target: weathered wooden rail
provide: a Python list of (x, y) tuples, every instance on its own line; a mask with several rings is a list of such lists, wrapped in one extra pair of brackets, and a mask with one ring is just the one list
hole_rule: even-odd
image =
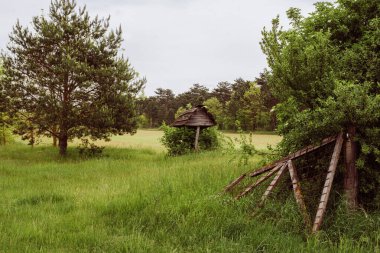
[(254, 183), (246, 188), (246, 189), (234, 198), (239, 199), (242, 197), (246, 195), (254, 189), (259, 185), (265, 181), (272, 176), (275, 172), (279, 170), (282, 165), (279, 165), (277, 166), (271, 170), (268, 174), (263, 176)]
[[(336, 169), (339, 159), (343, 143), (343, 135), (341, 132), (339, 135), (326, 138), (318, 145), (311, 145), (294, 152), (283, 158), (252, 172), (248, 172), (241, 175), (224, 188), (224, 192), (228, 192), (241, 183), (244, 179), (256, 177), (265, 173), (267, 173), (251, 184), (244, 188), (244, 190), (235, 196), (237, 200), (245, 196), (271, 177), (276, 173), (276, 174), (262, 196), (259, 206), (263, 205), (270, 194), (276, 186), (287, 168), (288, 169), (293, 189), (294, 196), (304, 221), (307, 230), (313, 233), (317, 232), (320, 228), (327, 205)], [(317, 212), (314, 222), (312, 227), (311, 219), (306, 206), (301, 189), (301, 185), (299, 180), (297, 171), (294, 165), (293, 160), (303, 156), (333, 142), (336, 142), (328, 170)]]

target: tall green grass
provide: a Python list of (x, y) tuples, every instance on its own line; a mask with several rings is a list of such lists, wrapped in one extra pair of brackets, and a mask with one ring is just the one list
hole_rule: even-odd
[[(369, 215), (372, 220), (372, 235), (354, 240), (350, 231), (341, 230), (339, 234), (328, 233), (308, 238), (303, 232), (294, 202), (291, 198), (280, 206), (273, 201), (269, 201), (264, 214), (252, 219), (249, 215), (255, 203), (251, 196), (240, 201), (233, 201), (231, 197), (220, 193), (221, 189), (232, 179), (248, 169), (229, 162), (231, 157), (217, 151), (205, 153), (193, 154), (181, 157), (167, 157), (164, 153), (149, 149), (125, 149), (107, 148), (103, 157), (84, 160), (79, 157), (75, 149), (69, 150), (70, 156), (64, 159), (58, 157), (56, 149), (49, 147), (39, 147), (31, 148), (24, 145), (17, 144), (0, 148), (0, 252), (379, 252), (378, 241), (374, 240), (380, 236), (379, 216)], [(359, 218), (354, 218), (353, 224), (358, 224)], [(355, 227), (367, 232), (368, 228)], [(345, 227), (338, 222), (337, 227)]]

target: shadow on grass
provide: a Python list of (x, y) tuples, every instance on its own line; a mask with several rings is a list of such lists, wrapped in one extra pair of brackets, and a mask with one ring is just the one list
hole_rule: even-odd
[(115, 160), (124, 159), (139, 158), (140, 156), (145, 158), (150, 157), (160, 153), (152, 149), (147, 148), (143, 149), (123, 148), (114, 148), (108, 147), (104, 149), (103, 153), (95, 156), (89, 156), (81, 155), (76, 147), (69, 147), (67, 150), (67, 156), (60, 156), (58, 148), (44, 145), (32, 147), (19, 143), (15, 143), (4, 146), (0, 146), (0, 160), (16, 161), (19, 163), (47, 163), (51, 162), (62, 163), (73, 163), (101, 159), (110, 159)]
[(47, 203), (54, 204), (63, 202), (67, 200), (67, 197), (58, 194), (52, 193), (46, 193), (48, 194), (43, 194), (35, 195), (17, 200), (16, 203), (16, 205), (33, 205), (31, 206), (38, 205), (43, 203)]

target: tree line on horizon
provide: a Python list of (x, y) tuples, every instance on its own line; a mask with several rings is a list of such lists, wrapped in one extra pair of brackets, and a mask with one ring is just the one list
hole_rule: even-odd
[(238, 78), (233, 82), (219, 82), (215, 88), (211, 90), (200, 84), (193, 84), (188, 90), (177, 95), (170, 89), (162, 88), (157, 88), (154, 95), (146, 97), (146, 96), (139, 97), (137, 103), (137, 108), (139, 116), (139, 126), (145, 128), (155, 128), (159, 127), (164, 123), (168, 125), (172, 123), (174, 119), (186, 110), (198, 105), (204, 105), (215, 118), (220, 130), (230, 130), (235, 131), (239, 129), (246, 131), (264, 130), (273, 131), (276, 126), (276, 120), (274, 107), (278, 101), (270, 92), (265, 74), (261, 72), (260, 76), (253, 81)]

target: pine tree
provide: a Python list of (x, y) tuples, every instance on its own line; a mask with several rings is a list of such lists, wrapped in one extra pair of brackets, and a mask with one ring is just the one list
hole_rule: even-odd
[(122, 41), (122, 32), (120, 27), (115, 30), (109, 30), (109, 19), (91, 18), (85, 8), (77, 8), (75, 0), (56, 0), (52, 2), (47, 16), (41, 15), (33, 18), (31, 29), (23, 27), (18, 21), (13, 29), (8, 46), (9, 53), (4, 56), (4, 70), (6, 77), (3, 83), (4, 90), (11, 99), (11, 106), (18, 116), (27, 115), (37, 127), (39, 135), (55, 136), (59, 141), (60, 155), (66, 155), (68, 139), (90, 137), (94, 139), (107, 139), (112, 134), (133, 133), (136, 128), (135, 97), (144, 85), (144, 79), (138, 79), (138, 74), (119, 51)]

